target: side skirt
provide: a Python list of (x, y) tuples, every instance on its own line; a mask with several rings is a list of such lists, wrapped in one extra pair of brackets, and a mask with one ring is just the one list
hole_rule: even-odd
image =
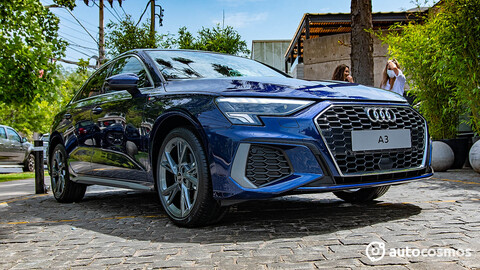
[(99, 185), (130, 189), (146, 191), (154, 191), (155, 189), (153, 183), (143, 182), (142, 183), (136, 182), (130, 182), (123, 180), (110, 179), (93, 177), (89, 176), (78, 176), (76, 177), (72, 177), (71, 181), (78, 183), (90, 185)]

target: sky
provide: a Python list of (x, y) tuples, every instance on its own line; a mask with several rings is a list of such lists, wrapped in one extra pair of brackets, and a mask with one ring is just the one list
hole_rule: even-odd
[[(218, 24), (223, 25), (223, 14), (225, 24), (233, 27), (247, 43), (248, 48), (251, 49), (252, 40), (261, 40), (292, 39), (304, 13), (349, 13), (351, 0), (304, 0), (300, 1), (288, 0), (196, 0), (156, 0), (156, 5), (161, 5), (164, 10), (163, 26), (159, 26), (158, 17), (156, 21), (156, 32), (162, 34), (176, 34), (180, 27), (186, 26), (188, 30), (194, 34), (203, 27), (210, 28)], [(81, 23), (76, 22), (75, 18), (63, 8), (51, 8), (52, 12), (60, 18), (60, 37), (70, 43), (66, 51), (65, 59), (75, 61), (81, 58), (88, 59), (98, 54), (98, 48), (94, 39), (98, 39), (98, 31), (99, 17), (98, 6), (99, 0), (89, 1), (89, 6), (85, 5), (84, 0), (76, 0), (77, 7), (72, 12)], [(149, 0), (123, 0), (120, 8), (118, 0), (114, 1), (113, 8), (104, 0), (105, 6), (105, 26), (110, 20), (116, 22), (126, 14), (130, 14), (134, 20), (138, 21)], [(400, 12), (416, 7), (416, 3), (411, 0), (372, 0), (372, 6), (373, 12)], [(145, 23), (150, 15), (150, 6), (141, 20)], [(40, 0), (42, 4), (47, 5), (53, 4), (53, 0)], [(427, 0), (426, 4), (422, 1), (422, 6), (431, 6), (434, 0)], [(71, 65), (64, 65), (68, 68), (75, 68)], [(94, 65), (94, 59), (89, 62)], [(81, 25), (87, 29), (85, 31)]]

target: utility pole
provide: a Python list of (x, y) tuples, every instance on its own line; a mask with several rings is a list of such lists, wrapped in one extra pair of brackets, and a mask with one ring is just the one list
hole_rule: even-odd
[(155, 0), (150, 0), (151, 14), (151, 18), (150, 35), (152, 40), (154, 40), (155, 36)]
[(105, 48), (104, 29), (104, 4), (103, 0), (99, 0), (99, 57), (97, 65), (97, 67), (100, 67), (103, 62), (105, 58)]

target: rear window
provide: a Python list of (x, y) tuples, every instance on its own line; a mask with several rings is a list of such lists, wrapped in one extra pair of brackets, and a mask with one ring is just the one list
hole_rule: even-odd
[(182, 79), (209, 78), (236, 77), (251, 76), (274, 77), (285, 77), (285, 75), (267, 66), (252, 60), (245, 58), (227, 55), (203, 52), (183, 51), (147, 51), (147, 54), (151, 57), (162, 74), (167, 80)]

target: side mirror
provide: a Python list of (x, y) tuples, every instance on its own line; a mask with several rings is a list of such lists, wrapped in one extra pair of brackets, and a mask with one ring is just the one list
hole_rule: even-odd
[(141, 93), (138, 88), (138, 84), (139, 78), (136, 74), (130, 73), (126, 73), (124, 74), (120, 74), (112, 76), (106, 79), (106, 86), (105, 84), (106, 89), (114, 91), (122, 90), (126, 90), (134, 97), (141, 95)]
[(22, 137), (21, 142), (22, 143), (24, 143), (28, 141), (26, 137)]

